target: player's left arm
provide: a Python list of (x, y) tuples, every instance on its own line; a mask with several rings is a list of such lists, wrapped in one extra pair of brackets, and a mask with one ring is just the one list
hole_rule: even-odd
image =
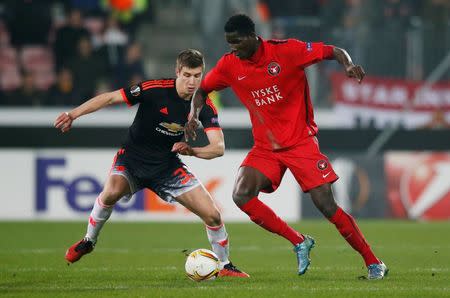
[(222, 156), (224, 154), (225, 146), (223, 131), (219, 128), (212, 129), (206, 130), (206, 133), (209, 143), (208, 145), (201, 147), (192, 147), (188, 144), (184, 142), (178, 142), (174, 144), (172, 148), (172, 152), (176, 152), (182, 155), (193, 156), (204, 159), (211, 159)]
[(284, 49), (288, 52), (288, 56), (297, 66), (304, 68), (321, 61), (325, 59), (328, 60), (335, 60), (344, 66), (347, 76), (357, 79), (359, 83), (363, 80), (365, 73), (363, 69), (360, 65), (355, 65), (346, 50), (335, 46), (323, 44), (322, 42), (305, 42), (291, 38)]
[(341, 48), (335, 47), (333, 47), (333, 58), (340, 63), (340, 64), (344, 66), (345, 70), (346, 73), (348, 77), (357, 79), (360, 84), (365, 75), (364, 69), (360, 65), (356, 65), (353, 63), (351, 58), (347, 51)]

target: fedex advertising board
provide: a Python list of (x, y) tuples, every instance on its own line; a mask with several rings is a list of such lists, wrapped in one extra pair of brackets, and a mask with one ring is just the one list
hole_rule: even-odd
[[(0, 211), (0, 220), (19, 219), (72, 220), (86, 219), (97, 196), (101, 191), (106, 180), (115, 154), (115, 150), (0, 150), (0, 162), (6, 170), (1, 171), (1, 181), (4, 197)], [(235, 206), (231, 196), (234, 182), (239, 166), (246, 155), (246, 151), (228, 151), (223, 157), (208, 161), (192, 157), (182, 158), (185, 162), (203, 183), (211, 194), (226, 221), (247, 221), (248, 217)], [(169, 204), (161, 200), (152, 192), (148, 190), (139, 191), (127, 204), (119, 201), (112, 216), (113, 219), (136, 220), (184, 221), (199, 220), (196, 216), (179, 204)], [(287, 173), (280, 187), (274, 194), (268, 195), (262, 194), (261, 199), (271, 207), (282, 217), (287, 220), (298, 220), (300, 215), (299, 189), (295, 180), (290, 173)]]

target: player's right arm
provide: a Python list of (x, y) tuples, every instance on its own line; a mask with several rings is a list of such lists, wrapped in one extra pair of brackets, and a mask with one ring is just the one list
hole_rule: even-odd
[(201, 84), (201, 85), (194, 95), (191, 104), (191, 108), (188, 121), (185, 126), (185, 139), (186, 143), (191, 137), (194, 141), (196, 138), (196, 130), (199, 125), (199, 116), (202, 109), (205, 104), (208, 94), (213, 91), (218, 91), (230, 86), (228, 79), (228, 68), (224, 65), (226, 65), (225, 56), (217, 62), (216, 66), (209, 71), (206, 75)]
[(200, 87), (196, 92), (193, 97), (191, 104), (191, 108), (188, 121), (185, 125), (184, 130), (185, 137), (186, 143), (191, 137), (194, 141), (196, 138), (196, 130), (199, 125), (199, 115), (205, 103), (208, 94)]
[(92, 98), (70, 111), (61, 113), (56, 119), (54, 124), (55, 128), (60, 129), (63, 133), (69, 131), (74, 120), (82, 116), (96, 111), (110, 105), (116, 105), (114, 104), (124, 103), (123, 95), (121, 93), (122, 89), (114, 91), (103, 93)]

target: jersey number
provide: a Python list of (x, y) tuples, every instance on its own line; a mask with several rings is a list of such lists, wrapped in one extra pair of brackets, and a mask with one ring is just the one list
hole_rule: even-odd
[(183, 185), (189, 182), (193, 176), (191, 173), (186, 172), (186, 170), (184, 168), (180, 167), (181, 168), (176, 169), (173, 174), (175, 176), (179, 175), (179, 176), (184, 179), (181, 182)]

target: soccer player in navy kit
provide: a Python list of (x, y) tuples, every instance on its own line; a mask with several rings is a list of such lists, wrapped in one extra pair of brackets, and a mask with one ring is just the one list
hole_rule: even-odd
[(258, 199), (259, 192), (273, 192), (279, 185), (286, 170), (290, 170), (300, 185), (304, 192), (309, 192), (314, 204), (335, 227), (350, 245), (362, 256), (367, 267), (369, 279), (381, 279), (388, 271), (384, 263), (375, 256), (353, 218), (337, 205), (333, 197), (331, 186), (338, 178), (326, 156), (320, 152), (316, 135), (318, 130), (314, 117), (306, 75), (304, 69), (308, 66), (326, 59), (334, 59), (343, 65), (347, 75), (360, 81), (365, 77), (362, 67), (354, 64), (345, 50), (318, 42), (304, 42), (296, 39), (276, 40), (264, 40), (256, 35), (254, 22), (247, 15), (234, 15), (225, 24), (225, 37), (232, 51), (224, 55), (205, 77), (193, 101), (191, 117), (186, 126), (186, 137), (194, 137), (199, 115), (209, 92), (231, 87), (239, 99), (249, 111), (255, 144), (240, 167), (233, 191), (233, 199), (237, 206), (250, 217), (252, 221), (269, 231), (278, 234), (292, 243), (297, 257), (299, 275), (305, 274), (310, 262), (310, 251), (316, 243), (312, 237), (298, 233), (274, 213), (274, 211)]
[(115, 203), (121, 199), (127, 200), (136, 192), (144, 188), (149, 188), (167, 202), (178, 202), (197, 215), (203, 220), (206, 226), (207, 235), (213, 250), (218, 255), (222, 268), (218, 276), (248, 277), (247, 273), (239, 271), (229, 260), (229, 247), (228, 236), (219, 212), (210, 195), (201, 183), (178, 157), (179, 154), (208, 159), (222, 156), (224, 152), (224, 141), (223, 134), (218, 122), (217, 110), (209, 99), (199, 116), (210, 144), (203, 147), (193, 147), (182, 141), (184, 129), (190, 111), (191, 99), (200, 84), (204, 69), (203, 55), (197, 50), (188, 49), (178, 55), (176, 69), (176, 79), (147, 80), (137, 85), (98, 95), (72, 110), (60, 114), (55, 121), (55, 127), (66, 133), (71, 127), (73, 121), (81, 116), (98, 110), (112, 104), (126, 103), (130, 106), (139, 104), (135, 119), (129, 129), (126, 141), (116, 154), (110, 173), (103, 190), (96, 200), (89, 218), (86, 236), (68, 249), (65, 258), (70, 263), (78, 261), (83, 255), (91, 252), (96, 244), (100, 230), (111, 214)]

